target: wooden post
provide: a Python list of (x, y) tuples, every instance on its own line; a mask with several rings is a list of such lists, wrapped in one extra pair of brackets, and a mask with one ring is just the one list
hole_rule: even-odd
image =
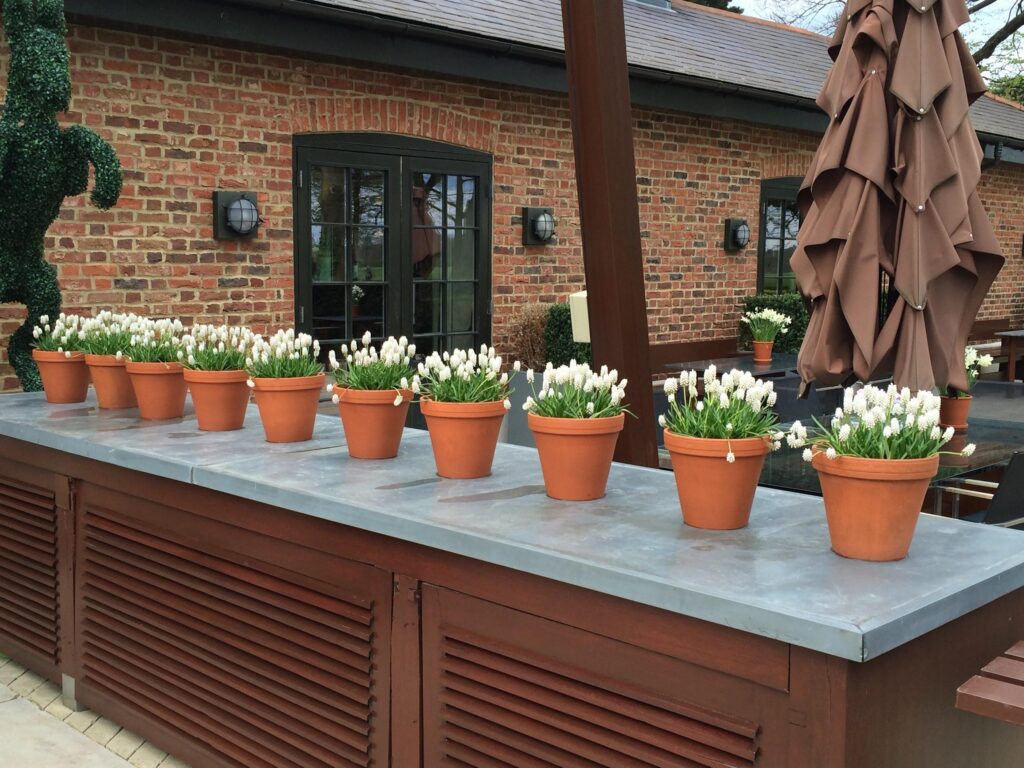
[(632, 118), (622, 2), (615, 0), (562, 0), (568, 88), (573, 132), (591, 336), (595, 363), (618, 369), (620, 376), (628, 378), (627, 399), (636, 418), (628, 418), (619, 442), (615, 459), (637, 465), (658, 466), (644, 278), (636, 182)]

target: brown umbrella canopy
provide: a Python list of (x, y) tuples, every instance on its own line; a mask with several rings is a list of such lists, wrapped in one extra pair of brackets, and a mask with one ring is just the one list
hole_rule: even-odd
[(800, 354), (799, 369), (804, 381), (825, 386), (892, 375), (897, 384), (913, 390), (967, 386), (963, 355), (967, 337), (981, 303), (1003, 263), (990, 222), (976, 194), (984, 154), (968, 115), (969, 104), (984, 94), (985, 85), (958, 29), (969, 17), (963, 0), (849, 0), (829, 53), (835, 62), (817, 102), (832, 118), (800, 193), (805, 218), (791, 263), (801, 290), (812, 303), (811, 319)]

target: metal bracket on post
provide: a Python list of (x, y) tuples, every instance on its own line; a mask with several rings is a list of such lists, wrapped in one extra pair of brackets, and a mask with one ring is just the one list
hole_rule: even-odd
[(76, 696), (76, 681), (74, 677), (66, 674), (62, 674), (62, 701), (63, 705), (74, 712), (82, 711), (86, 708), (78, 703)]

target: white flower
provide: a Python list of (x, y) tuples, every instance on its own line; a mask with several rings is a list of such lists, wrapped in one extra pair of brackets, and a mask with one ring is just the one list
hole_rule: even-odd
[(533, 369), (528, 369), (526, 372), (526, 378), (528, 383), (532, 384), (535, 379), (535, 373)]
[(851, 428), (849, 424), (844, 424), (839, 428), (838, 438), (840, 442), (844, 442), (848, 440), (851, 432)]
[(527, 397), (522, 407), (524, 411), (530, 411), (534, 407), (535, 403), (532, 397)]
[(513, 364), (513, 370), (518, 373), (521, 369), (521, 362), (517, 359)]
[(696, 411), (701, 412), (705, 409), (705, 405), (703, 401), (698, 401), (695, 406)]
[(727, 454), (726, 457), (726, 461), (731, 464), (735, 462), (736, 458), (734, 453), (730, 450)]
[(805, 448), (802, 454), (803, 460), (806, 462), (811, 462), (813, 458), (813, 451), (809, 448)]
[(336, 393), (334, 394), (333, 394), (331, 399), (332, 403), (336, 405), (340, 403), (340, 396)]
[(503, 405), (506, 411), (511, 410), (512, 405), (510, 399), (506, 398), (503, 402)]
[(402, 394), (397, 392), (393, 405), (397, 407), (401, 405), (404, 399)]
[(667, 421), (666, 417), (664, 414), (660, 415), (659, 414), (658, 421), (659, 425), (664, 429), (667, 425)]
[(943, 434), (943, 443), (948, 443), (953, 437), (955, 433), (954, 428), (950, 426), (946, 428), (945, 432)]
[(837, 453), (833, 447), (829, 446), (825, 453), (827, 458), (830, 460), (833, 460), (837, 457)]
[(252, 378), (249, 378), (246, 383), (249, 388), (251, 389), (255, 387), (255, 383)]
[(965, 445), (960, 454), (965, 457), (969, 457), (974, 454), (976, 449), (976, 445), (972, 443)]

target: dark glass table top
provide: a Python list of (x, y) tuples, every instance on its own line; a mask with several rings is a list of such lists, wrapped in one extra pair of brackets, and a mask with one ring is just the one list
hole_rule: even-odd
[(719, 373), (730, 371), (734, 369), (750, 373), (759, 377), (781, 376), (796, 371), (797, 355), (774, 353), (771, 362), (766, 364), (754, 363), (752, 354), (680, 363), (669, 363), (664, 366), (665, 370), (676, 373), (693, 370), (699, 375), (712, 365), (716, 367)]

